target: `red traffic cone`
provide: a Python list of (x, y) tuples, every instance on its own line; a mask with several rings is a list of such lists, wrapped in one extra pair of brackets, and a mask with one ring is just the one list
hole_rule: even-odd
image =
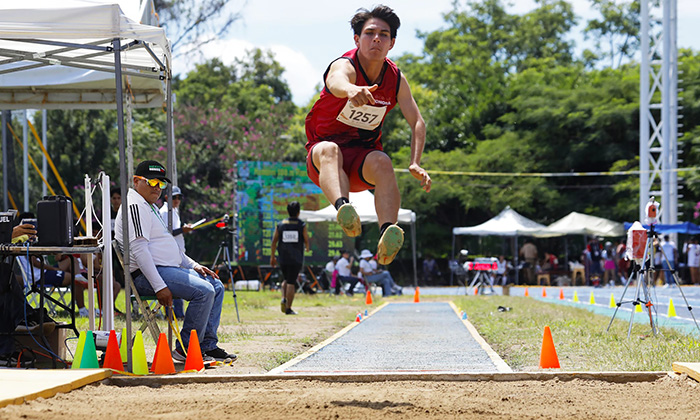
[(549, 326), (545, 326), (539, 366), (542, 368), (560, 368), (560, 366), (558, 358), (553, 341), (550, 328)]
[(111, 330), (109, 335), (108, 342), (105, 354), (103, 368), (106, 368), (119, 371), (124, 371), (123, 361), (122, 361), (118, 344), (115, 331)]
[(156, 374), (170, 374), (176, 372), (165, 333), (161, 332), (159, 338), (157, 345), (155, 354), (152, 365), (152, 371)]
[(361, 316), (359, 312), (356, 317), (355, 322), (359, 322), (357, 323), (361, 322)]
[(187, 355), (185, 363), (184, 370), (193, 370), (200, 371), (204, 369), (203, 359), (199, 342), (197, 333), (195, 329), (192, 329), (191, 332), (187, 351)]

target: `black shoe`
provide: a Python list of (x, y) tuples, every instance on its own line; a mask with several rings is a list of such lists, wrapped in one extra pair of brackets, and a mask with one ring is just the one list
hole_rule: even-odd
[(290, 308), (285, 311), (286, 316), (287, 315), (297, 315), (297, 313), (293, 310)]
[(237, 360), (237, 355), (228, 353), (223, 349), (216, 347), (217, 348), (204, 352), (205, 355), (213, 357), (216, 361), (225, 361), (229, 358), (232, 362)]
[(282, 313), (286, 313), (287, 309), (286, 306), (286, 302), (287, 304), (286, 298), (282, 298), (281, 303), (281, 311)]

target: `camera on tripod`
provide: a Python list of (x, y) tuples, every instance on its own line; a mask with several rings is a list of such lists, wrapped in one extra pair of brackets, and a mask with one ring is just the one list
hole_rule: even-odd
[(233, 230), (233, 219), (227, 214), (225, 214), (220, 221), (216, 223), (216, 227), (222, 230), (228, 229), (229, 230)]

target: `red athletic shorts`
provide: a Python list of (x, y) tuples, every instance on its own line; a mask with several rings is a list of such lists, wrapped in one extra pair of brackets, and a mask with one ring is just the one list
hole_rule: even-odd
[[(350, 192), (358, 192), (375, 188), (375, 186), (363, 178), (362, 173), (362, 169), (366, 158), (369, 153), (377, 150), (381, 151), (381, 149), (375, 148), (351, 147), (346, 148), (341, 146), (340, 148), (343, 158), (343, 171), (348, 175), (350, 186)], [(320, 143), (315, 143), (309, 149), (306, 160), (307, 168), (307, 173), (310, 179), (319, 187), (319, 169), (314, 165), (312, 157), (313, 148)]]

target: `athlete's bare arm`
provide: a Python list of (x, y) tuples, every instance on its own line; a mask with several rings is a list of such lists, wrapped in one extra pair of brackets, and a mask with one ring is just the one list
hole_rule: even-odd
[(426, 192), (429, 192), (431, 188), (431, 179), (429, 175), (420, 165), (422, 155), (425, 143), (426, 133), (425, 123), (420, 113), (420, 111), (411, 93), (409, 85), (403, 74), (401, 74), (401, 80), (397, 100), (401, 110), (412, 131), (411, 148), (411, 158), (409, 166), (409, 172), (417, 179), (421, 181), (421, 185)]
[(326, 78), (326, 85), (332, 94), (339, 98), (347, 98), (353, 106), (358, 107), (367, 104), (375, 104), (372, 92), (378, 88), (377, 84), (370, 86), (358, 86), (354, 84), (356, 80), (356, 71), (347, 59), (339, 59), (331, 64), (329, 72)]

